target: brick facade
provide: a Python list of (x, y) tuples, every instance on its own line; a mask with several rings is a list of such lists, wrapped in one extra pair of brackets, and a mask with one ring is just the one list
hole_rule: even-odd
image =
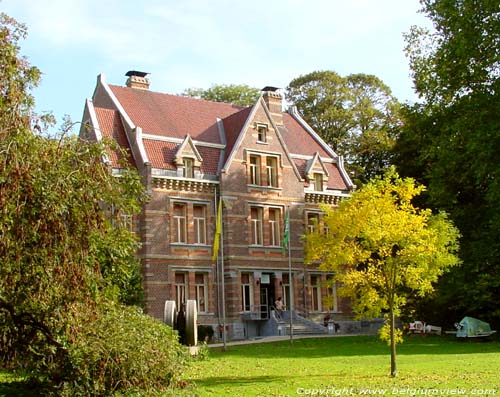
[[(336, 297), (336, 287), (324, 285), (330, 275), (304, 265), (304, 249), (301, 237), (307, 232), (312, 216), (322, 217), (318, 205), (323, 202), (335, 205), (352, 190), (353, 186), (344, 169), (342, 161), (310, 128), (293, 109), (288, 113), (282, 113), (281, 95), (274, 91), (266, 91), (252, 108), (247, 108), (150, 92), (147, 88), (109, 86), (100, 75), (93, 99), (87, 101), (83, 122), (91, 125), (91, 131), (114, 137), (131, 155), (131, 162), (142, 175), (150, 196), (135, 224), (143, 247), (137, 252), (142, 262), (148, 314), (162, 319), (165, 300), (197, 299), (199, 308), (199, 323), (213, 325), (216, 330), (221, 323), (223, 293), (225, 301), (225, 315), (230, 337), (237, 338), (244, 337), (247, 323), (263, 321), (277, 296), (282, 296), (288, 307), (292, 289), (294, 300), (294, 310), (306, 316), (319, 318), (327, 312), (335, 311), (339, 316), (351, 314), (348, 301)], [(220, 197), (223, 202), (223, 237), (224, 291), (222, 291), (222, 256), (212, 261), (212, 248), (215, 232), (217, 201)], [(282, 244), (285, 226), (285, 212), (290, 210), (290, 249), (292, 276), (290, 281), (288, 252), (282, 253)], [(82, 129), (81, 138), (99, 139), (99, 134), (89, 133)], [(324, 298), (333, 294), (335, 301), (330, 308), (323, 302)], [(112, 167), (119, 168), (118, 163), (111, 154)], [(109, 122), (111, 116), (122, 123)]]

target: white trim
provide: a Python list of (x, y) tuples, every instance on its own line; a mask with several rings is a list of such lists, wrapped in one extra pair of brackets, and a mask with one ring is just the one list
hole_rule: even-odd
[(102, 72), (98, 77), (98, 80), (107, 93), (126, 123), (127, 123), (128, 127), (132, 130), (136, 127), (118, 100), (105, 80), (105, 76)]
[(257, 110), (257, 105), (262, 97), (262, 93), (255, 105), (253, 105), (252, 109), (238, 135), (238, 137), (221, 171), (222, 172), (227, 172), (228, 169), (233, 160), (234, 157), (243, 139), (243, 132), (247, 130), (250, 124), (250, 120), (253, 119)]
[[(284, 153), (290, 163), (295, 174), (299, 181), (303, 182), (305, 180), (301, 176), (294, 161), (291, 159), (290, 153), (280, 132), (278, 127), (272, 118), (271, 113), (266, 104), (262, 96), (261, 95), (260, 101), (261, 99), (261, 105), (263, 108), (275, 131), (275, 133), (279, 140), (281, 145), (284, 150)], [(283, 128), (287, 129), (286, 128), (283, 124)]]
[[(290, 156), (295, 159), (307, 160), (311, 160), (314, 156), (315, 155), (307, 155), (295, 154), (291, 154)], [(325, 163), (335, 164), (337, 163), (337, 159), (331, 158), (320, 157), (321, 161)]]
[[(181, 181), (198, 182), (213, 184), (219, 184), (219, 181), (217, 181), (206, 179), (192, 178), (178, 177), (163, 175), (152, 174), (152, 177), (155, 179), (177, 180)], [(158, 170), (156, 167), (154, 170)]]
[(338, 163), (338, 168), (341, 175), (346, 183), (347, 187), (353, 189), (356, 187), (345, 170), (342, 156), (337, 155), (332, 148), (327, 145), (324, 141), (307, 123), (300, 115), (295, 105), (288, 108), (288, 113), (308, 131), (311, 135), (333, 158), (337, 159)]
[(322, 147), (329, 154), (334, 158), (340, 157), (335, 153), (331, 147), (327, 145), (324, 141), (313, 129), (300, 115), (297, 110), (296, 106), (289, 106), (288, 111), (289, 114), (310, 133), (310, 134)]
[[(151, 134), (143, 133), (142, 136), (143, 139), (154, 140), (172, 143), (181, 144), (184, 142), (185, 138), (179, 138), (160, 136)], [(191, 141), (197, 146), (201, 146), (214, 148), (219, 149), (225, 149), (226, 145), (224, 144), (219, 144), (201, 141), (193, 140)]]
[(100, 129), (99, 124), (95, 110), (95, 108), (92, 100), (87, 98), (86, 100), (86, 104), (89, 112), (90, 119), (96, 138), (97, 141), (101, 142), (102, 140), (102, 134)]
[(144, 164), (149, 163), (149, 162), (143, 142), (142, 133), (142, 128), (140, 127), (136, 127), (135, 130), (135, 135), (136, 143), (140, 153), (143, 163)]
[[(86, 101), (86, 105), (89, 112), (89, 114), (91, 125), (95, 135), (96, 139), (98, 142), (102, 142), (103, 139), (98, 120), (92, 100), (87, 98)], [(103, 164), (110, 165), (111, 161), (107, 153), (105, 152), (102, 157)]]

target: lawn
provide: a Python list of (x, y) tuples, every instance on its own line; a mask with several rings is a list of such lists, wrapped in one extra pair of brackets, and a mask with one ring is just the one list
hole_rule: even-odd
[(291, 345), (289, 341), (228, 347), (226, 353), (216, 349), (210, 349), (210, 359), (196, 363), (188, 375), (190, 381), (196, 384), (200, 396), (290, 396), (387, 395), (391, 396), (440, 395), (500, 395), (500, 341), (461, 340), (435, 336), (406, 338), (405, 343), (398, 346), (398, 364), (399, 376), (395, 379), (390, 377), (390, 359), (388, 346), (375, 337), (361, 336), (295, 340)]
[[(407, 337), (404, 344), (398, 346), (398, 364), (399, 376), (394, 379), (389, 376), (390, 368), (389, 350), (386, 344), (371, 336), (316, 338), (295, 340), (292, 344), (288, 341), (235, 346), (230, 346), (225, 353), (218, 348), (210, 348), (208, 359), (194, 361), (185, 378), (191, 386), (177, 394), (185, 396), (197, 395), (201, 397), (210, 396), (218, 397), (287, 396), (354, 396), (363, 395), (410, 396), (500, 396), (500, 341), (458, 340), (454, 338), (432, 336), (424, 337)], [(8, 373), (0, 371), (0, 397), (34, 395), (19, 379)]]

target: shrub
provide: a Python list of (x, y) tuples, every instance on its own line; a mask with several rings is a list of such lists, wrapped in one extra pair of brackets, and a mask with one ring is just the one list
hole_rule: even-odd
[(103, 308), (99, 316), (93, 321), (82, 323), (80, 331), (69, 349), (69, 356), (73, 369), (72, 376), (63, 382), (60, 394), (73, 396), (82, 395), (105, 396), (118, 391), (135, 390), (164, 390), (177, 386), (181, 372), (185, 367), (189, 358), (187, 350), (179, 344), (177, 333), (160, 322), (139, 312), (137, 308), (108, 303)]

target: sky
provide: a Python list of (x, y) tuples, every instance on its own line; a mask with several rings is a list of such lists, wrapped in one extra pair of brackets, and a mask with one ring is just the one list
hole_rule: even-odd
[(419, 0), (135, 0), (0, 0), (0, 10), (28, 26), (28, 38), (21, 42), (21, 53), (43, 72), (41, 84), (34, 92), (38, 111), (52, 111), (59, 122), (66, 113), (74, 121), (81, 121), (85, 99), (92, 97), (98, 75), (102, 73), (109, 84), (125, 85), (127, 70), (150, 72), (151, 90), (177, 95), (187, 88), (208, 88), (214, 84), (245, 84), (258, 88), (269, 86), (285, 88), (292, 79), (317, 70), (332, 70), (344, 76), (354, 73), (374, 74), (384, 81), (400, 101), (416, 101), (407, 58), (404, 53), (403, 33), (408, 31), (412, 25), (429, 26), (430, 22), (419, 10)]

